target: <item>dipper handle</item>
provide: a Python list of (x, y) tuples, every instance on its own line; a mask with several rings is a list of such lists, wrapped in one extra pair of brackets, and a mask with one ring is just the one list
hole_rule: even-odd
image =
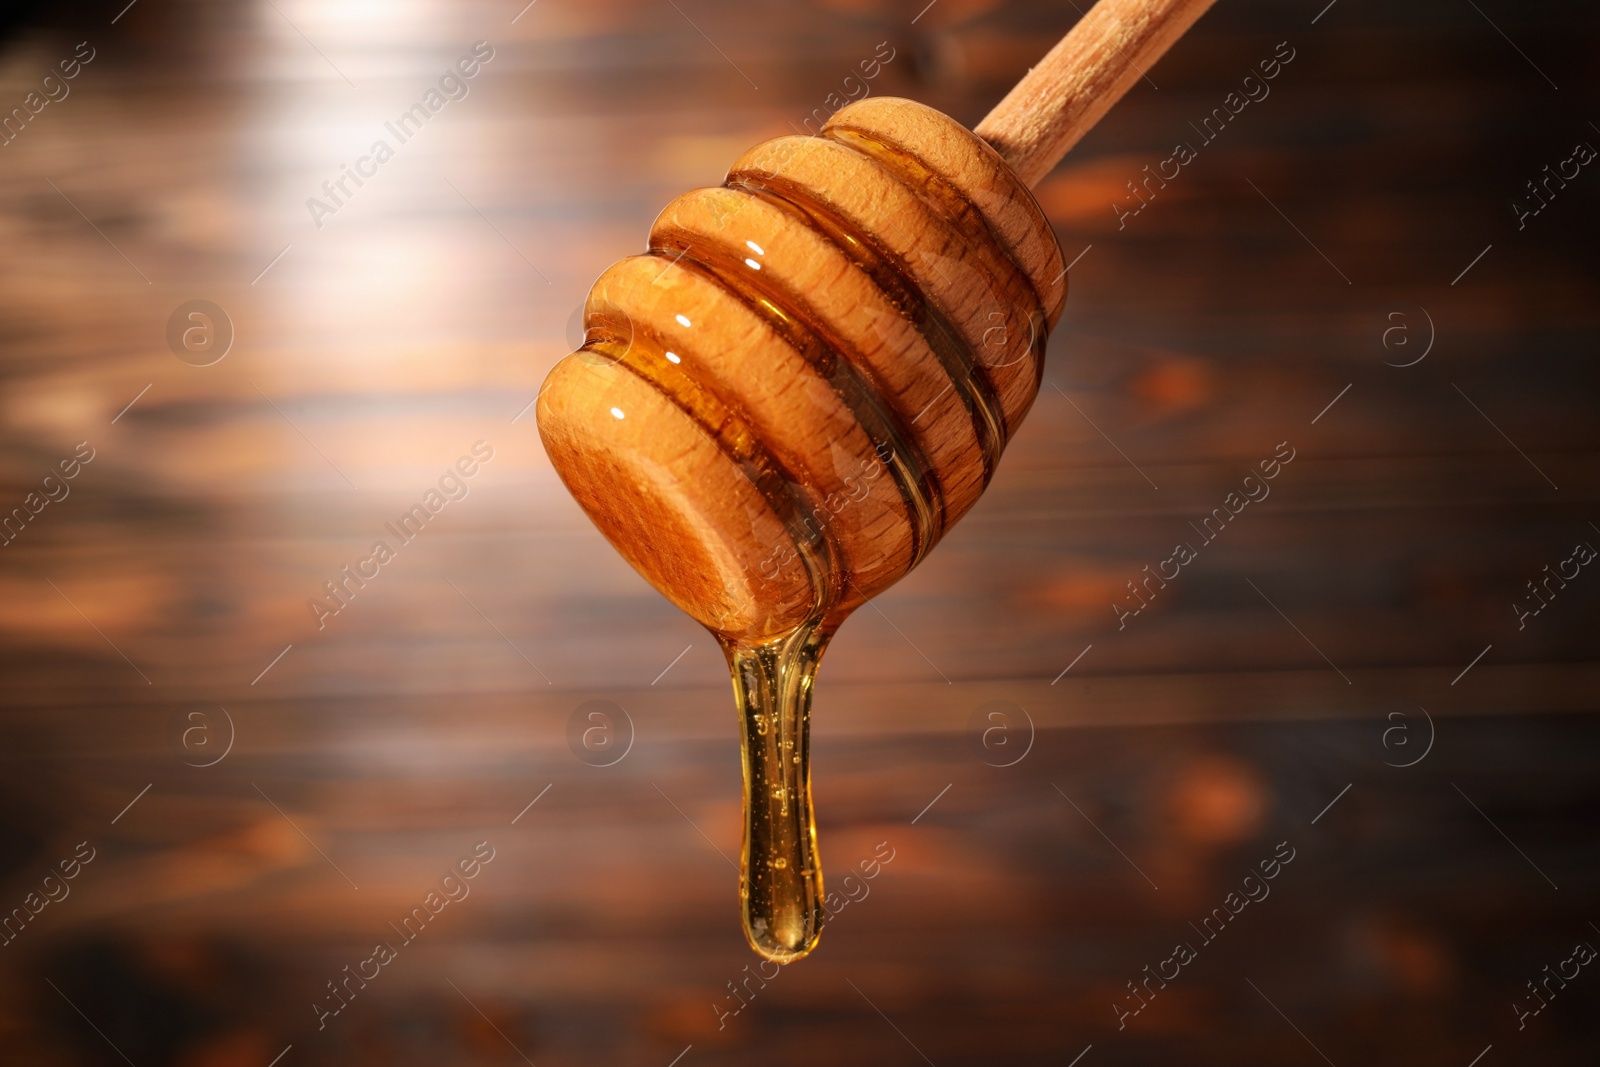
[(1034, 187), (1074, 145), (1214, 2), (1210, 0), (1100, 0), (973, 130), (995, 148), (1026, 184)]

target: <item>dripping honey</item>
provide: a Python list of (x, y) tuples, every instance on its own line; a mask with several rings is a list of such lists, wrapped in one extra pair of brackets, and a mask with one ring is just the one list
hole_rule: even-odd
[(761, 956), (785, 964), (808, 953), (818, 941), (826, 914), (810, 789), (808, 741), (810, 707), (815, 674), (828, 638), (820, 626), (810, 623), (766, 643), (721, 642), (730, 665), (740, 719), (745, 823), (741, 861), (741, 911), (746, 938)]

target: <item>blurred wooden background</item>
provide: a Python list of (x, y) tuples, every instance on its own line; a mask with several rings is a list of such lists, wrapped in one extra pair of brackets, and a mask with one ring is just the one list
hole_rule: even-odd
[[(869, 84), (974, 122), (1076, 18), (1071, 6), (978, 0), (596, 3), (114, 0), (6, 11), (0, 111), (22, 106), (84, 41), (94, 57), (0, 149), (1, 508), (21, 507), (81, 441), (95, 457), (0, 550), (0, 909), (25, 909), (0, 951), (0, 1060), (31, 1064), (762, 1064), (1467, 1063), (1593, 1063), (1600, 1045), (1592, 967), (1535, 1002), (1527, 987), (1600, 934), (1596, 887), (1600, 578), (1585, 567), (1519, 630), (1515, 605), (1581, 542), (1600, 545), (1595, 167), (1547, 187), (1545, 209), (1517, 224), (1526, 186), (1600, 138), (1594, 111), (1600, 18), (1579, 3), (1221, 2), (1038, 191), (1074, 268), (1040, 400), (983, 502), (914, 574), (848, 623), (830, 650), (815, 703), (815, 775), (823, 861), (835, 880), (886, 840), (895, 855), (806, 961), (750, 985), (737, 917), (738, 763), (729, 682), (714, 643), (620, 563), (553, 478), (526, 407), (575, 334), (573, 315), (600, 269), (639, 248), (655, 211), (761, 139), (792, 132), (887, 41), (894, 57)], [(495, 450), (468, 486), (320, 631), (307, 605), (479, 440)], [(319, 229), (306, 206), (479, 40), (494, 58)], [(1284, 440), (1294, 462), (1124, 630), (1110, 607)], [(480, 841), (495, 860), (324, 1029), (312, 1007)], [(1297, 858), (1120, 1031), (1129, 989), (1284, 840)], [(235, 338), (220, 362), (197, 368), (168, 350), (168, 317), (197, 298), (224, 308)], [(632, 748), (611, 767), (582, 762), (567, 740), (578, 706), (599, 699), (625, 708)], [(1212, 144), (1190, 130), (1283, 41), (1295, 56)], [(1182, 139), (1199, 155), (1120, 230), (1112, 204)], [(45, 906), (43, 878), (86, 840), (96, 857)], [(1010, 731), (980, 744), (995, 701), (1010, 702)]]

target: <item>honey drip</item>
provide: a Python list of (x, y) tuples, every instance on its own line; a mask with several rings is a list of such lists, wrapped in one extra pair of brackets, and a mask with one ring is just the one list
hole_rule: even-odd
[(808, 742), (811, 697), (816, 671), (830, 635), (813, 621), (762, 645), (722, 641), (731, 671), (741, 723), (742, 766), (745, 797), (740, 896), (744, 931), (751, 946), (766, 959), (785, 964), (806, 955), (818, 942), (826, 915), (810, 788)]

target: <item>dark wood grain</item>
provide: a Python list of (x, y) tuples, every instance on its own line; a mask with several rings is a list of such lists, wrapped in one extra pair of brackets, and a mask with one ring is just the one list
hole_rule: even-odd
[[(347, 1063), (669, 1064), (846, 1062), (897, 1063), (1106, 1063), (1321, 1063), (1296, 1026), (1334, 1063), (1470, 1064), (1592, 1062), (1599, 1045), (1587, 969), (1519, 1031), (1527, 983), (1595, 933), (1596, 578), (1586, 568), (1520, 629), (1513, 606), (1580, 541), (1597, 542), (1595, 181), (1587, 168), (1520, 229), (1511, 205), (1590, 130), (1596, 21), (1576, 5), (1218, 5), (1038, 189), (1073, 270), (1038, 401), (983, 498), (910, 577), (854, 615), (832, 644), (816, 693), (814, 782), (829, 885), (886, 840), (896, 856), (801, 962), (718, 1026), (750, 955), (737, 924), (738, 754), (727, 673), (711, 638), (643, 583), (592, 529), (550, 469), (525, 408), (569, 342), (571, 316), (607, 264), (638, 251), (661, 204), (722, 174), (751, 143), (799, 131), (884, 40), (896, 50), (869, 85), (975, 123), (1076, 16), (1056, 5), (915, 3), (548, 5), (345, 5), (279, 4), (75, 7), (20, 23), (0, 54), (0, 105), (13, 106), (82, 39), (98, 54), (0, 155), (0, 507), (18, 506), (85, 439), (96, 457), (0, 551), (0, 908), (17, 907), (85, 839), (98, 855), (0, 954), (0, 1060), (116, 1064), (161, 1065)], [(495, 58), (320, 229), (304, 204), (480, 39)], [(498, 852), (456, 902), (320, 1032), (310, 1005), (481, 840)], [(1120, 1032), (1113, 1003), (1283, 840), (1299, 851), (1271, 889)], [(309, 604), (480, 440), (495, 456), (320, 630)], [(1297, 53), (1254, 101), (1120, 229), (1113, 205), (1283, 40)], [(1296, 458), (1124, 628), (1112, 607), (1284, 440)], [(237, 336), (223, 361), (194, 368), (166, 349), (167, 316), (197, 297), (225, 307)], [(633, 718), (634, 748), (613, 768), (586, 766), (567, 745), (569, 718), (588, 700), (614, 701)], [(986, 766), (975, 744), (994, 700), (1026, 710), (1034, 745), (1015, 767)], [(237, 740), (215, 767), (181, 730), (226, 708)]]

